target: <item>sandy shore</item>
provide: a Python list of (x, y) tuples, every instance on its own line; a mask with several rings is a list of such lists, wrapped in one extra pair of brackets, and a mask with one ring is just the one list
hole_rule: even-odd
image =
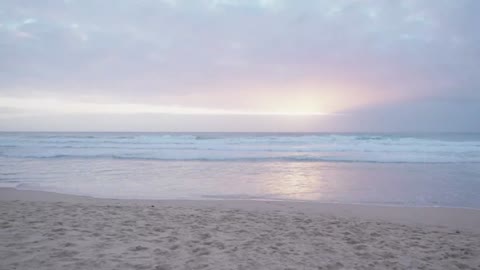
[(480, 269), (480, 210), (433, 208), (410, 208), (310, 203), (243, 201), (154, 201), (98, 199), (43, 192), (21, 191), (0, 187), (0, 269), (216, 269)]

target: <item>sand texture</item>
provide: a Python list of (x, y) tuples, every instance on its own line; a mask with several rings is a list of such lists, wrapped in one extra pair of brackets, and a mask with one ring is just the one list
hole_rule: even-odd
[(475, 231), (423, 225), (408, 225), (384, 221), (303, 211), (297, 207), (292, 210), (276, 210), (261, 206), (269, 204), (264, 202), (250, 203), (250, 207), (220, 207), (221, 202), (207, 204), (188, 202), (182, 204), (154, 202), (141, 203), (92, 199), (88, 201), (50, 201), (0, 200), (0, 269), (154, 269), (158, 270), (175, 269), (480, 269), (480, 235)]

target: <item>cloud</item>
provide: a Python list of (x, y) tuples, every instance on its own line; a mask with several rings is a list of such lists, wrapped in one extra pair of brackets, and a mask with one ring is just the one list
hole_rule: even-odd
[(474, 100), (454, 98), (447, 98), (433, 99), (429, 99), (405, 101), (346, 111), (338, 115), (334, 121), (328, 120), (318, 122), (316, 128), (334, 129), (340, 131), (385, 132), (480, 132), (480, 123), (476, 116), (480, 114), (480, 99)]
[(32, 114), (37, 115), (42, 113), (47, 115), (52, 114), (117, 114), (124, 115), (147, 114), (189, 115), (253, 115), (257, 116), (266, 115), (278, 116), (282, 115), (291, 116), (313, 116), (328, 115), (325, 113), (305, 110), (303, 111), (296, 110), (292, 111), (285, 110), (275, 111), (246, 111), (236, 110), (214, 109), (195, 107), (154, 105), (130, 103), (99, 103), (71, 102), (53, 99), (21, 98), (0, 98), (0, 112), (21, 112), (25, 114)]
[(447, 97), (476, 98), (480, 96), (478, 71), (480, 35), (476, 29), (480, 19), (475, 12), (480, 9), (480, 2), (475, 0), (401, 1), (310, 0), (300, 1), (274, 0), (205, 0), (199, 1), (177, 0), (143, 0), (27, 1), (6, 0), (1, 3), (0, 20), (0, 97), (31, 98), (53, 98), (70, 102), (137, 104), (153, 106), (177, 106), (215, 110), (262, 111), (278, 110), (272, 103), (284, 106), (299, 96), (318, 102), (316, 110), (332, 112), (416, 99)]

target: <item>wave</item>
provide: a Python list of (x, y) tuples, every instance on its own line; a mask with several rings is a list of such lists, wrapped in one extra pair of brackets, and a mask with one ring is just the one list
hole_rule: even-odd
[(102, 133), (97, 135), (69, 134), (20, 135), (0, 134), (0, 157), (6, 158), (51, 159), (74, 158), (133, 159), (203, 161), (310, 161), (335, 162), (423, 163), (473, 163), (480, 162), (480, 137), (471, 137), (467, 140), (440, 136), (426, 137), (401, 136), (397, 135), (345, 134), (216, 134), (132, 134), (126, 135)]
[(478, 158), (466, 160), (458, 158), (431, 158), (427, 159), (423, 158), (387, 158), (383, 159), (364, 157), (357, 158), (353, 157), (331, 157), (327, 156), (323, 157), (307, 156), (272, 156), (274, 157), (262, 156), (250, 157), (244, 156), (237, 157), (227, 156), (217, 157), (213, 156), (195, 157), (181, 157), (167, 156), (163, 157), (159, 156), (143, 156), (121, 155), (104, 154), (102, 155), (79, 155), (57, 154), (55, 155), (35, 155), (13, 156), (8, 156), (0, 155), (0, 157), (7, 158), (36, 159), (99, 159), (134, 160), (168, 161), (206, 161), (219, 162), (223, 161), (242, 162), (298, 162), (331, 162), (354, 163), (411, 163), (434, 164), (468, 163), (480, 163), (480, 157)]

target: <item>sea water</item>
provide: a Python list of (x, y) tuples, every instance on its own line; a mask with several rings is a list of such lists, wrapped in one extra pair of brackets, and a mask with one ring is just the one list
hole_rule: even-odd
[(480, 134), (359, 134), (349, 133), (339, 134), (317, 133), (0, 133), (0, 186), (112, 198), (167, 199), (216, 199), (303, 200), (327, 202), (423, 206), (439, 206), (480, 208)]

